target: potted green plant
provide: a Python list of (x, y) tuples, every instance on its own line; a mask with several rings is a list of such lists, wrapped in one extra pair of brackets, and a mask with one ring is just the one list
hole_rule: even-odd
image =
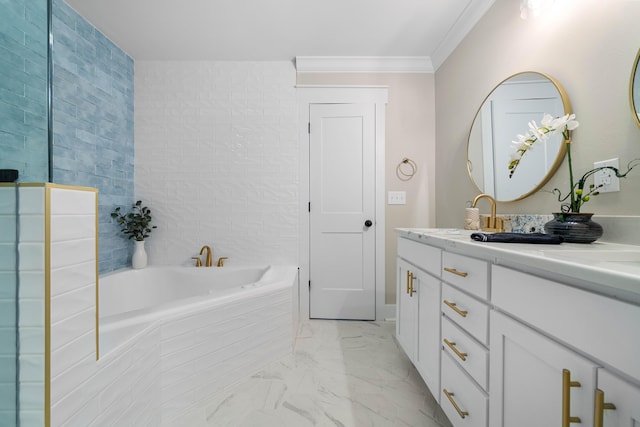
[(132, 207), (131, 212), (124, 214), (121, 211), (121, 207), (116, 207), (111, 214), (111, 217), (117, 219), (117, 224), (120, 225), (122, 233), (128, 236), (128, 239), (134, 239), (135, 245), (135, 249), (132, 258), (132, 266), (137, 269), (146, 267), (147, 263), (147, 257), (144, 245), (144, 241), (157, 226), (151, 226), (152, 219), (151, 210), (147, 207), (142, 205), (142, 201), (138, 200)]

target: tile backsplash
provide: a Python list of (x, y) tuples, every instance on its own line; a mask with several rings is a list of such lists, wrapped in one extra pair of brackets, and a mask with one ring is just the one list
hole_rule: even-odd
[[(603, 227), (603, 236), (598, 240), (607, 242), (634, 245), (640, 245), (640, 216), (611, 216), (607, 215), (603, 216), (594, 215), (592, 219)], [(504, 229), (508, 231), (523, 233), (544, 232), (544, 224), (554, 218), (553, 215), (525, 214), (504, 214), (500, 213), (499, 216), (509, 218), (510, 229)]]

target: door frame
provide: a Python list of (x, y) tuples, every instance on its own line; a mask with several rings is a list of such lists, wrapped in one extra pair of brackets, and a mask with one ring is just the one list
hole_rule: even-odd
[(395, 317), (395, 304), (385, 304), (385, 136), (386, 105), (388, 101), (388, 86), (352, 86), (296, 85), (298, 110), (299, 170), (299, 270), (298, 309), (299, 319), (309, 319), (309, 273), (310, 229), (308, 205), (310, 199), (309, 188), (310, 181), (309, 174), (310, 165), (309, 148), (309, 140), (310, 104), (320, 104), (370, 103), (375, 104), (375, 214), (376, 218), (375, 257), (375, 280), (376, 320)]

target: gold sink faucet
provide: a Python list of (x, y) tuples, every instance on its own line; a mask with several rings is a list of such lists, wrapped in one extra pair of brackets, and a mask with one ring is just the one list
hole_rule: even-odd
[(223, 267), (224, 265), (224, 261), (229, 258), (227, 257), (221, 257), (218, 259), (217, 266), (218, 267)]
[(477, 203), (480, 199), (484, 198), (488, 199), (491, 205), (491, 213), (487, 223), (483, 223), (482, 229), (485, 231), (498, 232), (503, 232), (503, 219), (501, 218), (498, 219), (496, 215), (496, 203), (495, 199), (491, 196), (487, 194), (478, 194), (474, 199), (471, 206), (473, 208), (475, 208)]
[(206, 252), (206, 256), (205, 265), (207, 267), (211, 267), (212, 265), (212, 252), (210, 246), (205, 245), (201, 248), (200, 255), (204, 255)]

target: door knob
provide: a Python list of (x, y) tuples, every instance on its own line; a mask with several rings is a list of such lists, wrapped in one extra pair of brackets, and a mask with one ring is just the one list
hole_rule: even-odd
[(364, 223), (365, 227), (367, 227), (367, 228), (372, 226), (373, 224), (374, 223), (370, 220), (366, 220)]

